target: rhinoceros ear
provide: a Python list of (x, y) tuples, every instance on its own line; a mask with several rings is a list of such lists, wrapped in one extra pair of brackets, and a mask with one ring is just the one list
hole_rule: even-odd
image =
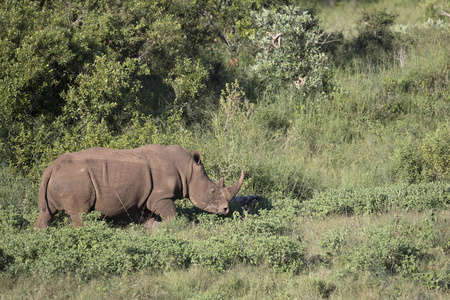
[(192, 154), (193, 159), (196, 164), (200, 164), (201, 162), (201, 158), (202, 156), (200, 152), (198, 151), (193, 151)]

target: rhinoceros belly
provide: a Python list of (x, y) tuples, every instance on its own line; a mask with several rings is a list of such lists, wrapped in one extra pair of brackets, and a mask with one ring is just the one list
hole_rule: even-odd
[(141, 209), (150, 195), (152, 188), (151, 171), (149, 165), (140, 161), (136, 161), (113, 159), (91, 158), (74, 159), (61, 165), (52, 175), (52, 179), (50, 183), (51, 198), (54, 199), (60, 209), (69, 213), (73, 213), (82, 212), (86, 210), (94, 210), (99, 211), (106, 216), (112, 217), (134, 212)]
[(143, 207), (151, 192), (152, 187), (151, 172), (148, 165), (143, 163), (117, 160), (97, 160), (89, 164), (89, 171), (96, 194), (96, 198), (94, 210), (99, 211), (106, 216), (115, 216), (134, 212), (139, 210)]

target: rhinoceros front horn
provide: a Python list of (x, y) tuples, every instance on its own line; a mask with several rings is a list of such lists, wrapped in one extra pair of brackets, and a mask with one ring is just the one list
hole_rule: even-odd
[(243, 183), (244, 177), (244, 171), (242, 170), (240, 178), (234, 185), (227, 186), (226, 188), (228, 191), (230, 195), (230, 197), (228, 200), (229, 202), (236, 196), (240, 189)]

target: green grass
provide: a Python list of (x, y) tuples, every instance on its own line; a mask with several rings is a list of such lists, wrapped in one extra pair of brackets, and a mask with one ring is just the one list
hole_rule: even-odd
[[(299, 217), (292, 219), (284, 235), (300, 234), (302, 244), (307, 248), (305, 259), (306, 267), (299, 273), (295, 274), (277, 271), (266, 265), (251, 266), (247, 264), (235, 263), (224, 272), (197, 265), (193, 265), (188, 268), (175, 268), (166, 271), (145, 269), (117, 275), (103, 275), (88, 280), (77, 274), (52, 276), (48, 277), (40, 273), (21, 276), (12, 281), (3, 275), (0, 281), (2, 299), (30, 298), (35, 299), (61, 298), (74, 299), (84, 298), (95, 299), (142, 299), (147, 297), (151, 299), (271, 299), (275, 298), (304, 299), (331, 298), (373, 299), (392, 297), (406, 299), (418, 297), (433, 299), (445, 299), (448, 295), (449, 266), (448, 261), (448, 242), (450, 238), (447, 225), (450, 220), (449, 211), (437, 211), (433, 213), (394, 213), (347, 217), (330, 217), (325, 220), (317, 220)], [(384, 247), (372, 249), (374, 242), (386, 244), (385, 248), (394, 251), (398, 241), (419, 250), (421, 257), (416, 261), (403, 261), (403, 265), (417, 266), (417, 270), (396, 271), (364, 267), (368, 262), (377, 266), (376, 256), (383, 258)], [(220, 224), (211, 224), (206, 229), (203, 223), (180, 226), (186, 222), (183, 218), (174, 223), (163, 225), (155, 235), (159, 236), (164, 232), (176, 236), (187, 238), (191, 241), (208, 239), (200, 233), (207, 230), (208, 235), (219, 235), (223, 229)], [(369, 249), (374, 252), (362, 262), (359, 257)], [(129, 228), (123, 231), (124, 235), (137, 235), (136, 229)], [(251, 219), (246, 218), (235, 230), (242, 229)], [(232, 231), (228, 231), (229, 240), (236, 234)], [(76, 232), (73, 229), (63, 229)]]
[(339, 31), (343, 32), (345, 37), (349, 37), (356, 33), (356, 21), (360, 18), (362, 10), (378, 9), (386, 9), (387, 12), (397, 14), (396, 23), (405, 25), (419, 23), (422, 19), (422, 13), (419, 7), (419, 0), (400, 0), (360, 1), (345, 1), (340, 1), (334, 6), (327, 6), (321, 7), (318, 11), (319, 15), (318, 16), (322, 22), (325, 29), (330, 32), (333, 31)]

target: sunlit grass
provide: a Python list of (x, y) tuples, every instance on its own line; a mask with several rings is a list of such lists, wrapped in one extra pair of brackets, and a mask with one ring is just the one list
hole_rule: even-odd
[[(393, 213), (362, 216), (341, 216), (331, 217), (324, 220), (317, 220), (298, 217), (291, 226), (300, 232), (303, 243), (307, 246), (307, 268), (299, 274), (279, 273), (263, 266), (254, 267), (238, 264), (223, 273), (213, 271), (197, 266), (192, 266), (188, 269), (177, 269), (165, 272), (144, 270), (123, 275), (102, 277), (85, 280), (73, 275), (63, 275), (50, 278), (42, 277), (38, 274), (19, 277), (13, 282), (2, 277), (0, 281), (1, 299), (16, 299), (20, 298), (33, 299), (63, 298), (70, 299), (222, 299), (272, 299), (276, 298), (301, 299), (315, 299), (328, 297), (332, 299), (377, 299), (381, 296), (387, 298), (391, 297), (405, 299), (420, 297), (435, 299), (445, 299), (448, 294), (428, 289), (422, 284), (417, 284), (418, 277), (406, 277), (399, 275), (392, 276), (387, 274), (381, 277), (374, 277), (368, 272), (356, 272), (355, 266), (351, 265), (349, 259), (353, 251), (362, 245), (367, 228), (382, 228), (398, 219), (400, 226), (408, 225), (413, 227), (425, 223), (430, 213), (406, 213), (399, 211)], [(337, 230), (345, 233), (345, 242), (339, 251), (326, 256), (321, 242), (327, 234)], [(439, 268), (448, 268), (448, 256), (437, 249), (428, 249), (428, 253), (432, 254), (433, 259), (421, 266), (425, 269), (440, 272)], [(450, 211), (437, 211), (435, 215), (437, 219), (435, 226), (439, 238), (448, 239), (450, 234), (446, 225), (450, 220)], [(197, 224), (189, 229), (181, 230), (174, 234), (190, 236), (194, 240)], [(216, 227), (211, 234), (220, 229)], [(407, 227), (398, 227), (403, 231)]]
[(339, 1), (334, 7), (327, 6), (321, 7), (318, 11), (318, 17), (321, 21), (325, 30), (329, 32), (336, 31), (341, 31), (347, 39), (348, 38), (355, 34), (357, 23), (356, 21), (361, 17), (361, 10), (379, 9), (386, 9), (387, 12), (399, 14), (396, 20), (396, 24), (402, 24), (404, 25), (413, 24), (421, 21), (422, 13), (418, 7), (420, 1), (416, 0), (399, 0), (363, 1)]

